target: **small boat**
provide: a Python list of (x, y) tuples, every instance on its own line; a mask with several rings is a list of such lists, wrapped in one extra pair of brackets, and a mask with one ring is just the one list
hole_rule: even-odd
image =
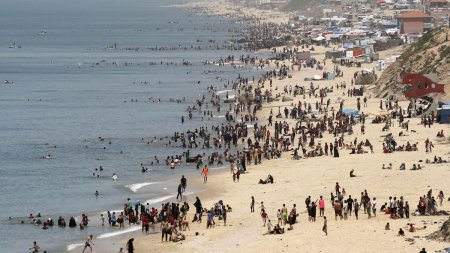
[(6, 84), (12, 84), (15, 82), (8, 80), (4, 80), (3, 83)]

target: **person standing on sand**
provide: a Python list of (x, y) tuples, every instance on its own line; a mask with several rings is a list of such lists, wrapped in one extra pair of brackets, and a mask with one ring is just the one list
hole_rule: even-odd
[(265, 209), (262, 209), (261, 212), (261, 216), (263, 223), (264, 228), (266, 225), (266, 223), (268, 215), (265, 211)]
[(181, 197), (183, 197), (182, 194), (183, 188), (181, 183), (180, 185), (179, 183), (177, 191), (177, 195), (176, 199), (178, 200), (179, 196), (180, 198), (181, 202), (183, 198)]
[(200, 215), (200, 214), (202, 211), (202, 205), (200, 200), (197, 195), (196, 200), (194, 203), (194, 205), (196, 209), (196, 214)]
[(324, 220), (323, 229), (322, 227), (323, 233), (324, 231), (327, 237), (327, 220), (326, 216), (324, 216)]
[(134, 253), (134, 248), (133, 241), (134, 243), (134, 238), (130, 238), (132, 239), (129, 239), (126, 245), (127, 247), (128, 253)]
[(319, 203), (319, 213), (320, 217), (324, 216), (325, 201), (322, 196), (320, 196)]
[(339, 158), (339, 153), (337, 145), (334, 145), (334, 150), (333, 154), (335, 158)]
[(286, 209), (285, 204), (283, 204), (283, 207), (281, 209), (281, 215), (282, 221), (282, 225), (286, 225), (287, 219), (287, 207)]
[(185, 192), (187, 185), (187, 180), (184, 176), (183, 174), (180, 180), (180, 184), (181, 182), (183, 192)]
[(225, 206), (223, 206), (222, 211), (222, 217), (224, 222), (224, 226), (226, 226), (227, 212), (227, 210)]
[(204, 183), (208, 182), (207, 181), (209, 170), (207, 166), (205, 165), (201, 173), (202, 176), (203, 174), (204, 179)]
[(251, 198), (251, 200), (250, 211), (253, 212), (254, 212), (255, 200), (253, 195)]
[(168, 237), (170, 229), (169, 227), (169, 223), (165, 220), (164, 219), (161, 223), (160, 230), (161, 228), (161, 232), (162, 238), (161, 236), (161, 241), (162, 243), (165, 236), (166, 243), (168, 241)]
[(356, 219), (357, 221), (358, 219), (358, 213), (360, 208), (360, 204), (358, 202), (356, 198), (354, 200), (354, 211)]
[(376, 217), (376, 198), (374, 197), (372, 201), (372, 206), (371, 209), (372, 207), (373, 216)]

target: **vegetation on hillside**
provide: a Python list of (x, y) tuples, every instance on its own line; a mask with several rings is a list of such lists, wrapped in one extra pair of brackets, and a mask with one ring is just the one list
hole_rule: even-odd
[(395, 63), (391, 65), (384, 71), (379, 79), (376, 83), (379, 97), (384, 97), (393, 93), (399, 93), (402, 89), (401, 81), (403, 76), (408, 73), (420, 73), (420, 74), (433, 76), (436, 82), (446, 84), (450, 84), (450, 42), (448, 37), (450, 32), (450, 28), (438, 27), (424, 34), (422, 38), (420, 38), (418, 42), (409, 46), (405, 50)]

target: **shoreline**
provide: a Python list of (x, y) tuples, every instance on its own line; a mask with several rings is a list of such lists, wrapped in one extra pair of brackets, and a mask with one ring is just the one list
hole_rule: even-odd
[[(322, 245), (321, 220), (314, 223), (305, 223), (305, 211), (302, 204), (304, 197), (313, 192), (316, 198), (317, 193), (323, 194), (329, 206), (327, 191), (334, 185), (328, 184), (337, 178), (347, 186), (355, 194), (366, 188), (376, 188), (371, 184), (384, 179), (372, 171), (387, 172), (385, 179), (389, 180), (389, 184), (381, 184), (385, 189), (375, 191), (376, 197), (383, 200), (394, 193), (388, 191), (390, 184), (399, 184), (406, 183), (401, 180), (390, 181), (400, 175), (396, 167), (391, 171), (380, 171), (374, 164), (383, 161), (389, 162), (389, 158), (399, 162), (406, 158), (418, 160), (415, 154), (410, 153), (400, 158), (398, 153), (390, 155), (380, 154), (379, 147), (382, 143), (377, 141), (375, 154), (372, 158), (369, 154), (361, 155), (362, 159), (367, 158), (367, 163), (354, 160), (344, 154), (336, 163), (337, 171), (321, 166), (335, 164), (336, 160), (331, 157), (310, 158), (294, 162), (290, 157), (290, 152), (283, 154), (281, 159), (265, 160), (262, 165), (252, 165), (248, 167), (249, 173), (241, 175), (241, 183), (231, 183), (231, 175), (228, 169), (210, 170), (210, 180), (205, 186), (200, 176), (196, 178), (188, 178), (188, 188), (193, 187), (202, 189), (197, 193), (193, 193), (190, 197), (199, 196), (205, 206), (209, 207), (220, 199), (233, 206), (233, 212), (229, 213), (229, 227), (219, 225), (211, 231), (200, 226), (206, 226), (205, 222), (200, 225), (192, 224), (191, 231), (184, 232), (187, 240), (175, 243), (159, 243), (159, 223), (155, 228), (155, 235), (144, 235), (137, 232), (129, 231), (122, 235), (102, 238), (94, 248), (95, 252), (106, 253), (118, 251), (118, 247), (124, 247), (128, 235), (135, 235), (137, 252), (157, 251), (194, 252), (202, 252), (215, 247), (223, 247), (225, 252), (252, 252), (252, 250), (280, 252), (282, 248), (289, 252), (318, 252), (313, 250), (304, 250), (303, 246), (324, 250), (329, 252), (335, 249), (328, 245)], [(249, 196), (241, 196), (250, 193), (255, 194), (257, 201), (263, 200), (270, 212), (269, 217), (274, 220), (276, 209), (285, 201), (289, 209), (292, 203), (296, 203), (300, 212), (299, 223), (293, 231), (271, 240), (266, 240), (270, 235), (261, 234), (267, 229), (261, 227), (258, 211), (253, 215), (249, 214), (247, 209), (250, 203)], [(359, 233), (371, 233), (372, 223), (376, 224), (373, 234), (389, 243), (396, 243), (395, 249), (399, 252), (411, 252), (414, 247), (396, 238), (391, 238), (395, 231), (383, 232), (381, 228), (389, 218), (381, 216), (371, 223), (362, 218), (359, 223), (352, 221), (336, 225), (330, 209), (326, 209), (326, 213), (329, 218), (330, 234), (350, 233), (352, 237), (358, 239)], [(427, 178), (427, 182), (413, 187), (409, 181), (406, 185), (410, 190), (404, 196), (409, 198), (412, 204), (416, 202), (413, 198), (425, 193), (425, 188), (429, 188), (430, 182), (438, 182), (442, 188), (433, 188), (434, 191), (444, 188), (444, 192), (449, 192), (450, 186), (436, 175), (430, 176), (425, 172), (431, 172), (428, 164), (424, 170), (412, 176), (412, 182), (417, 182), (421, 178)], [(284, 85), (305, 84), (304, 77), (321, 71), (306, 70), (290, 72), (292, 79), (274, 80), (273, 86), (282, 91)], [(415, 234), (421, 236), (435, 231), (438, 224), (442, 219), (434, 216), (426, 217), (418, 216), (408, 220), (418, 224), (422, 220), (426, 220), (428, 228)], [(257, 111), (258, 124), (266, 123), (270, 108), (289, 106), (295, 102), (280, 102), (264, 103), (261, 111)], [(352, 166), (358, 167), (356, 174), (363, 173), (363, 178), (368, 180), (364, 183), (354, 182), (344, 179)], [(264, 179), (269, 173), (275, 177), (276, 184), (263, 186), (256, 184), (259, 178)], [(227, 13), (226, 7), (221, 7), (217, 14), (210, 14), (219, 17), (239, 15), (237, 11)], [(438, 249), (443, 248), (441, 243), (426, 242), (427, 249), (431, 248)], [(345, 77), (336, 79), (336, 82), (349, 81), (349, 73), (356, 67), (349, 70), (345, 69)], [(135, 188), (140, 185), (149, 186), (151, 182), (133, 183), (134, 189), (129, 189), (135, 193), (141, 188)], [(407, 223), (398, 221), (391, 221), (391, 226), (397, 228), (403, 226)], [(331, 244), (342, 243), (342, 238), (330, 236)], [(370, 108), (377, 109), (378, 100), (369, 100)], [(322, 47), (318, 47), (319, 52), (314, 52), (313, 57), (323, 56)], [(341, 251), (348, 251), (354, 249), (349, 245), (344, 245)], [(437, 145), (435, 153), (442, 153), (446, 150)], [(309, 177), (319, 181), (318, 185), (310, 184)], [(396, 188), (392, 191), (396, 194), (402, 194), (406, 192)], [(346, 106), (356, 107), (355, 101), (351, 100)], [(372, 137), (376, 128), (368, 125), (368, 131), (372, 132)], [(173, 197), (161, 200), (161, 202), (173, 202)], [(301, 243), (293, 242), (299, 238), (307, 240)], [(417, 140), (419, 136), (414, 135), (407, 140)], [(384, 242), (375, 240), (371, 247)], [(125, 228), (139, 230), (139, 225)], [(366, 246), (357, 242), (351, 241), (361, 248)], [(334, 81), (328, 82), (324, 86), (333, 86)], [(424, 156), (421, 151), (419, 156), (422, 160), (429, 156)], [(123, 229), (116, 232), (107, 231), (107, 234), (120, 233)], [(430, 131), (425, 131), (429, 136), (433, 136), (434, 132)], [(440, 169), (445, 166), (438, 165), (432, 167)], [(285, 193), (293, 189), (298, 189), (293, 193)], [(251, 15), (251, 9), (246, 9), (245, 12)], [(443, 173), (439, 177), (445, 177), (449, 173)], [(191, 198), (187, 198), (193, 210)], [(279, 18), (268, 17), (277, 22)], [(446, 133), (450, 132), (448, 128), (443, 127)], [(176, 8), (189, 8), (181, 6), (172, 6)], [(365, 240), (371, 240), (366, 236), (361, 236)], [(381, 250), (392, 250), (382, 246)], [(443, 208), (450, 208), (447, 202)], [(192, 210), (188, 217), (189, 222), (192, 215)], [(195, 236), (195, 232), (200, 232), (200, 236)], [(298, 188), (307, 188), (310, 192)], [(359, 226), (365, 226), (362, 232)], [(260, 11), (253, 16), (261, 15)], [(319, 82), (321, 86), (323, 88), (323, 82)], [(287, 177), (284, 173), (292, 175)], [(74, 248), (68, 252), (74, 252)], [(247, 17), (245, 13), (242, 18)], [(356, 135), (361, 138), (365, 136)], [(216, 220), (217, 224), (222, 222)], [(334, 93), (330, 95), (336, 97)], [(327, 177), (331, 175), (332, 179)]]
[[(124, 244), (126, 243), (125, 236), (137, 233), (141, 225), (134, 225), (130, 226), (126, 226), (125, 230), (111, 231), (106, 232), (99, 235), (100, 241), (96, 241), (95, 252), (111, 252), (112, 250), (116, 250), (118, 242)], [(198, 191), (190, 192), (187, 199), (189, 201), (196, 196), (207, 199), (211, 198), (219, 193), (223, 193), (225, 189), (221, 186), (216, 186), (210, 187), (206, 190), (205, 186), (200, 178), (189, 178), (189, 188), (193, 188), (198, 189)], [(168, 176), (163, 180), (159, 180), (155, 182), (143, 182), (124, 185), (124, 187), (133, 193), (137, 193), (140, 188), (159, 184), (163, 182), (176, 181), (178, 175), (174, 176)], [(175, 199), (176, 195), (167, 195), (152, 199), (155, 202), (150, 202), (150, 206), (154, 206), (158, 208), (158, 204), (169, 202), (178, 202)], [(85, 244), (82, 243), (74, 242), (71, 244), (66, 246), (66, 252), (74, 252)], [(227, 169), (223, 170), (219, 167), (214, 167), (209, 169), (212, 176), (216, 173), (221, 174), (226, 173)], [(218, 95), (223, 94), (229, 91), (233, 92), (234, 90), (222, 87), (214, 94)], [(138, 234), (136, 238), (144, 238), (147, 236), (151, 236), (156, 233), (159, 234), (159, 232), (153, 232), (148, 235)], [(214, 117), (217, 123), (223, 122), (223, 120), (218, 119), (226, 116), (219, 116), (215, 115)], [(251, 70), (255, 77), (257, 79), (261, 73)], [(206, 91), (201, 92), (208, 97), (210, 94)], [(107, 213), (105, 211), (101, 211), (93, 214)], [(210, 15), (223, 18), (225, 16), (214, 15)], [(190, 171), (189, 174), (195, 174), (195, 171)], [(172, 6), (175, 8), (183, 8), (179, 6)], [(213, 149), (210, 149), (206, 152), (213, 152)], [(97, 216), (89, 216), (95, 219), (97, 219)], [(113, 211), (119, 212), (123, 210), (110, 210)], [(242, 62), (238, 61), (238, 65), (243, 64)], [(100, 223), (96, 221), (95, 224), (99, 225)], [(159, 231), (157, 226), (154, 230)], [(244, 65), (245, 68), (251, 65)], [(199, 152), (202, 150), (193, 150)], [(224, 151), (221, 148), (219, 152)], [(202, 170), (196, 170), (199, 172)], [(118, 239), (117, 241), (113, 239)]]
[[(220, 198), (233, 207), (233, 212), (228, 214), (230, 226), (216, 228), (209, 230), (197, 226), (189, 232), (184, 232), (187, 240), (175, 243), (159, 243), (159, 238), (155, 237), (143, 240), (144, 236), (135, 237), (137, 252), (150, 251), (202, 252), (219, 247), (226, 252), (239, 252), (268, 251), (279, 252), (284, 248), (288, 252), (316, 252), (300, 247), (304, 243), (313, 248), (320, 246), (322, 251), (331, 252), (336, 244), (342, 242), (339, 236), (333, 236), (330, 243), (322, 244), (321, 221), (304, 223), (305, 212), (301, 202), (310, 193), (298, 188), (299, 192), (287, 193), (289, 187), (296, 188), (291, 180), (298, 179), (298, 174), (290, 180), (284, 173), (292, 174), (305, 173), (299, 178), (324, 178), (330, 174), (341, 182), (350, 187), (354, 196), (358, 197), (358, 190), (377, 188), (376, 196), (380, 200), (379, 205), (390, 195), (401, 195), (410, 200), (413, 210), (417, 196), (425, 193), (425, 188), (437, 191), (443, 187), (448, 192), (450, 187), (442, 178), (442, 173), (448, 176), (448, 172), (440, 172), (429, 176), (430, 169), (444, 169), (446, 165), (426, 165), (425, 170), (412, 175), (410, 171), (402, 172), (395, 167), (392, 171), (382, 171), (378, 162), (393, 159), (398, 162), (404, 159), (414, 161), (425, 160), (428, 154), (405, 153), (406, 158), (399, 152), (390, 156), (382, 153), (379, 148), (381, 142), (377, 141), (375, 154), (366, 154), (360, 155), (370, 163), (359, 160), (360, 156), (354, 157), (358, 160), (344, 160), (352, 158), (343, 153), (344, 158), (339, 158), (338, 170), (322, 169), (318, 174), (311, 170), (325, 164), (335, 164), (336, 160), (331, 157), (310, 158), (294, 163), (286, 152), (281, 159), (265, 160), (262, 165), (248, 167), (249, 173), (242, 175), (240, 183), (231, 183), (231, 173), (226, 170), (212, 174), (207, 185), (209, 195), (200, 195), (203, 205), (210, 206)], [(437, 229), (438, 225), (445, 221), (446, 216), (412, 216), (407, 220), (393, 220), (381, 214), (371, 220), (364, 217), (357, 221), (334, 221), (328, 207), (325, 212), (330, 218), (331, 232), (341, 234), (341, 229), (360, 240), (351, 240), (352, 244), (343, 244), (342, 251), (350, 251), (356, 247), (366, 247), (362, 243), (373, 238), (366, 252), (377, 252), (381, 251), (414, 252), (423, 247), (435, 250), (444, 249), (445, 243), (421, 238)], [(288, 206), (295, 202), (300, 210), (299, 232), (295, 230), (284, 235), (283, 239), (277, 238), (265, 242), (264, 228), (258, 228), (261, 221), (258, 212), (252, 216), (249, 212), (250, 193), (259, 194), (256, 201), (263, 199), (266, 207), (270, 206), (269, 218), (276, 220), (275, 215), (276, 207), (286, 202)], [(391, 223), (391, 227), (406, 227), (407, 221), (428, 225), (426, 230), (416, 232), (412, 243), (395, 236), (396, 231), (382, 231), (386, 221)], [(322, 193), (329, 205), (328, 187), (332, 190), (332, 183), (327, 186), (320, 179), (317, 185), (307, 181), (302, 181), (303, 185), (318, 196), (317, 192)], [(260, 121), (269, 115), (269, 109), (292, 104), (292, 102), (273, 102), (269, 105), (264, 103), (262, 111), (256, 112)], [(345, 178), (349, 170), (348, 167), (358, 167), (357, 173), (363, 173), (364, 182), (355, 182)], [(275, 177), (275, 187), (257, 185), (257, 178), (264, 178), (269, 173)], [(299, 81), (312, 72), (292, 72), (292, 80)], [(336, 80), (336, 82), (349, 81), (350, 73), (358, 68), (345, 69), (345, 77)], [(293, 82), (289, 80), (274, 81), (274, 87), (281, 89), (284, 84)], [(377, 108), (378, 100), (369, 98), (369, 108)], [(406, 174), (412, 180), (406, 183), (400, 173)], [(437, 153), (443, 154), (445, 147), (435, 147)], [(417, 183), (418, 179), (426, 176), (430, 178), (422, 183)], [(305, 238), (306, 242), (295, 242), (297, 236)], [(368, 125), (371, 133), (376, 132), (376, 126)], [(430, 188), (430, 182), (437, 182), (438, 187)], [(221, 184), (220, 188), (211, 185), (211, 181)], [(370, 182), (381, 182), (382, 189)], [(345, 106), (357, 106), (353, 100)], [(424, 133), (433, 136), (436, 129)], [(422, 130), (419, 125), (413, 124), (413, 128)], [(444, 210), (450, 208), (449, 204), (445, 202)], [(241, 192), (246, 192), (249, 196), (240, 196)], [(200, 236), (195, 236), (195, 230), (200, 231)], [(420, 136), (416, 136), (407, 139), (415, 140)], [(284, 200), (280, 200), (285, 192), (286, 196)], [(418, 119), (410, 119), (417, 124)], [(396, 135), (401, 131), (395, 129)], [(307, 167), (308, 171), (300, 170)], [(405, 184), (404, 188), (397, 185)], [(388, 172), (384, 175), (379, 175), (383, 172)], [(323, 55), (322, 51), (316, 55)], [(393, 184), (398, 187), (389, 187)], [(319, 231), (310, 233), (307, 231)]]

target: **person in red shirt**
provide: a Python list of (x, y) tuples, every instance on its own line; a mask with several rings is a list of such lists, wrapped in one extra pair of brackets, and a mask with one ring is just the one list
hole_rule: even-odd
[(322, 196), (320, 196), (319, 203), (319, 214), (321, 218), (324, 214), (325, 202)]
[(261, 211), (261, 215), (263, 223), (263, 226), (266, 226), (266, 223), (268, 215), (265, 211), (265, 209), (262, 209)]
[(147, 215), (143, 215), (142, 222), (143, 226), (142, 231), (143, 233), (145, 228), (145, 233), (148, 234), (149, 228), (149, 219)]

